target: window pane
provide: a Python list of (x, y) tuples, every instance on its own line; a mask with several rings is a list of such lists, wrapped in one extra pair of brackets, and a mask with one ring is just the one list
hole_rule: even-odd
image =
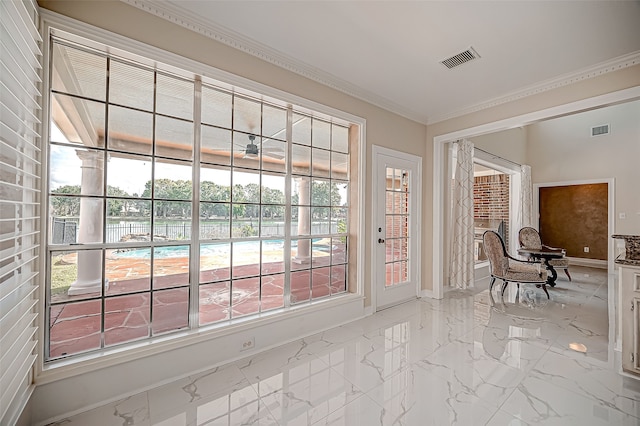
[(338, 181), (332, 180), (332, 193), (331, 202), (332, 206), (348, 206), (348, 192), (349, 186), (348, 182)]
[(215, 239), (230, 238), (230, 204), (226, 203), (200, 203), (200, 213), (201, 217), (200, 224), (200, 238), (205, 239)]
[(336, 238), (332, 238), (331, 255), (331, 262), (333, 265), (347, 263), (347, 244), (346, 237), (338, 237)]
[(330, 177), (330, 151), (319, 149), (312, 148), (312, 175), (320, 177)]
[(259, 236), (260, 212), (260, 205), (256, 204), (232, 204), (232, 238), (244, 238)]
[(337, 266), (331, 266), (331, 294), (341, 293), (346, 291), (346, 265), (341, 265)]
[(293, 114), (292, 141), (297, 144), (311, 146), (311, 118), (307, 116), (294, 113)]
[(228, 319), (230, 318), (230, 283), (227, 281), (218, 283), (202, 285), (199, 288), (199, 325), (205, 325)]
[(109, 89), (110, 93), (109, 100), (112, 103), (128, 106), (149, 111), (153, 111), (154, 74), (153, 71), (129, 65), (118, 61), (112, 60), (110, 64), (109, 79)]
[(230, 243), (213, 243), (209, 244), (201, 244), (200, 253), (200, 283), (214, 282), (217, 281), (228, 280), (230, 276), (229, 272), (231, 255), (231, 247)]
[(209, 124), (226, 128), (231, 128), (232, 94), (203, 86), (202, 89), (202, 123)]
[(263, 312), (268, 310), (282, 308), (284, 305), (284, 274), (278, 274), (276, 275), (263, 276), (261, 279), (261, 311)]
[(152, 334), (155, 335), (163, 333), (188, 327), (189, 288), (178, 288), (167, 290), (153, 292), (152, 330)]
[[(151, 285), (151, 248), (147, 247), (134, 247), (130, 249), (119, 249), (108, 251), (105, 261), (105, 271), (108, 282), (107, 295), (112, 295), (137, 292), (149, 290)], [(149, 237), (147, 234), (146, 240), (147, 242)]]
[(101, 300), (96, 300), (50, 306), (49, 316), (50, 325), (49, 332), (49, 358), (52, 359), (84, 352), (100, 348), (101, 343)]
[(202, 165), (200, 169), (200, 178), (201, 182), (200, 189), (200, 196), (202, 201), (225, 201), (227, 202), (231, 200), (231, 190), (230, 186), (231, 176), (231, 172), (229, 168), (208, 166)]
[(186, 240), (191, 238), (191, 202), (166, 201), (153, 201), (155, 215), (154, 220), (154, 232), (153, 237), (154, 241), (173, 241)]
[(173, 162), (166, 160), (157, 160), (155, 166), (154, 198), (172, 199), (181, 200), (190, 200), (192, 195), (192, 168), (189, 163), (177, 162)]
[(189, 246), (183, 245), (181, 246), (168, 246), (156, 247), (153, 251), (153, 289), (158, 289), (188, 285), (189, 283)]
[(157, 74), (156, 93), (156, 112), (167, 115), (192, 120), (193, 118), (193, 106), (194, 84), (191, 82), (171, 77), (161, 74)]
[(232, 274), (233, 278), (260, 275), (260, 243), (255, 241), (251, 241), (249, 242), (242, 242), (232, 243)]
[(299, 145), (294, 144), (292, 147), (292, 172), (296, 174), (309, 175), (311, 174), (311, 148)]
[(331, 206), (331, 201), (332, 195), (336, 193), (336, 188), (332, 187), (332, 186), (328, 180), (317, 179), (313, 179), (311, 191), (311, 205), (316, 206)]
[(344, 153), (349, 153), (348, 132), (348, 128), (334, 124), (332, 124), (332, 150), (337, 151)]
[(258, 135), (261, 133), (261, 106), (259, 102), (238, 96), (235, 96), (234, 101), (234, 113), (233, 117), (234, 127), (233, 125), (234, 130), (241, 131)]
[(109, 346), (141, 339), (149, 337), (150, 310), (149, 297), (148, 293), (139, 294), (107, 298), (105, 301), (105, 346)]
[(71, 194), (94, 195), (98, 196), (103, 194), (104, 152), (96, 150), (90, 150), (56, 145), (52, 144), (50, 156), (50, 189), (51, 193), (60, 194)]
[(95, 243), (102, 243), (102, 233), (103, 199), (80, 197), (50, 197), (52, 230), (51, 237), (51, 244)]
[(262, 134), (265, 138), (272, 139), (286, 140), (286, 135), (287, 113), (285, 109), (275, 107), (268, 105), (263, 105)]
[(327, 150), (331, 148), (331, 124), (325, 121), (313, 119), (312, 124), (312, 146), (315, 148), (322, 148)]
[(109, 128), (108, 149), (145, 154), (152, 154), (153, 127), (153, 116), (151, 113), (143, 112), (121, 107), (109, 106)]
[(278, 204), (282, 205), (285, 204), (285, 199), (284, 195), (285, 187), (285, 175), (268, 174), (264, 173), (262, 176), (261, 200), (263, 204)]
[(315, 299), (325, 297), (331, 294), (330, 282), (331, 284), (330, 278), (331, 268), (327, 267), (322, 268), (312, 269), (312, 298)]
[(292, 209), (292, 222), (291, 233), (293, 236), (300, 235), (309, 235), (311, 232), (311, 223), (310, 219), (311, 213), (310, 207), (306, 207), (302, 206), (297, 207), (293, 206)]
[(107, 196), (114, 196), (141, 197), (149, 198), (151, 196), (150, 191), (150, 185), (152, 174), (152, 162), (150, 157), (112, 153), (109, 157), (107, 164)]
[(253, 134), (234, 132), (233, 135), (233, 163), (235, 166), (252, 169), (260, 169), (260, 157), (261, 159), (260, 149), (262, 141), (262, 138)]
[(292, 205), (311, 205), (310, 188), (310, 179), (305, 177), (294, 177), (292, 180)]
[(102, 250), (76, 250), (78, 251), (51, 252), (50, 259), (49, 258), (51, 302), (52, 304), (74, 300), (96, 298), (101, 296), (102, 292)]
[(201, 128), (201, 160), (202, 162), (226, 165), (231, 165), (231, 160), (232, 145), (231, 138), (231, 131), (203, 125)]
[(314, 267), (330, 265), (331, 261), (330, 253), (331, 253), (331, 238), (324, 238), (322, 239), (312, 241), (312, 262)]
[(285, 207), (280, 205), (263, 205), (261, 208), (261, 228), (260, 235), (270, 237), (274, 236), (285, 237), (285, 228), (284, 215)]
[(329, 215), (330, 209), (325, 207), (311, 207), (312, 222), (311, 231), (313, 235), (320, 234), (326, 234), (330, 232), (330, 219)]
[(132, 199), (107, 199), (107, 213), (106, 242), (131, 242), (150, 241), (151, 213), (151, 201)]
[(284, 244), (282, 240), (268, 240), (262, 241), (261, 268), (261, 274), (271, 274), (284, 272)]
[(348, 179), (348, 172), (349, 168), (348, 161), (348, 155), (334, 152), (332, 152), (331, 157), (332, 158), (331, 165), (331, 177), (337, 179), (341, 179), (345, 180)]
[(233, 185), (233, 202), (243, 202), (247, 203), (251, 202), (256, 203), (260, 203), (260, 177), (259, 173), (243, 172), (236, 169), (232, 173)]
[(106, 93), (106, 58), (74, 48), (54, 43), (52, 51), (53, 59), (52, 74), (52, 89), (58, 91), (65, 93), (73, 94), (93, 99), (104, 100)]
[(156, 120), (155, 151), (156, 155), (172, 158), (191, 160), (193, 155), (193, 123), (191, 122), (164, 117), (160, 116), (156, 116)]
[(260, 312), (260, 278), (258, 277), (253, 278), (239, 279), (232, 282), (232, 318), (235, 318)]
[(291, 269), (294, 270), (306, 269), (310, 267), (311, 261), (311, 249), (312, 239), (300, 239), (298, 240), (291, 240)]
[(311, 275), (309, 270), (302, 270), (304, 271), (291, 272), (291, 303), (294, 304), (304, 302), (310, 300), (310, 287), (311, 281), (310, 279)]
[(286, 142), (282, 142), (274, 139), (263, 139), (260, 149), (262, 162), (262, 169), (286, 173), (286, 165), (287, 147)]
[(79, 144), (89, 147), (104, 147), (105, 129), (105, 105), (100, 102), (91, 101), (58, 94), (54, 94), (51, 98), (51, 119), (52, 124), (51, 141), (56, 142)]

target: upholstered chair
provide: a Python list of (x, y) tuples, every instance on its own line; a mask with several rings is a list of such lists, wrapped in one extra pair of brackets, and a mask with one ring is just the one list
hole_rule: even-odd
[(547, 271), (542, 264), (523, 261), (517, 259), (509, 255), (506, 250), (503, 240), (495, 231), (486, 231), (483, 235), (484, 248), (490, 263), (490, 271), (491, 279), (489, 289), (490, 293), (497, 278), (503, 281), (501, 292), (502, 297), (508, 283), (513, 282), (517, 283), (519, 288), (521, 283), (533, 283), (538, 287), (542, 287), (549, 299), (549, 294), (546, 288)]
[[(560, 249), (544, 245), (542, 242), (540, 235), (537, 230), (531, 227), (525, 227), (519, 230), (519, 244), (521, 248), (538, 249), (544, 247), (548, 249)], [(557, 270), (563, 269), (570, 282), (572, 280), (569, 271), (569, 261), (565, 257), (560, 259), (551, 259), (548, 261), (550, 266)]]

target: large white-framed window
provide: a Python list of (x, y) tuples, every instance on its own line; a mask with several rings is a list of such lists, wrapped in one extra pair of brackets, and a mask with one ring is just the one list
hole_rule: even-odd
[(215, 81), (158, 64), (151, 66), (146, 58), (118, 54), (96, 42), (83, 44), (57, 35), (49, 40), (49, 125), (47, 194), (48, 198), (45, 359), (50, 361), (119, 346), (171, 333), (224, 323), (347, 293), (348, 287), (351, 146), (354, 128), (349, 121)]

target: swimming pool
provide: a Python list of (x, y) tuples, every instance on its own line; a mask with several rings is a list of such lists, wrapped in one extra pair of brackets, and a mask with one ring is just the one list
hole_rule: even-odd
[[(234, 255), (253, 254), (259, 253), (260, 247), (260, 241), (244, 241), (246, 242), (220, 243), (206, 243), (201, 245), (200, 256), (207, 256), (226, 255), (229, 253), (231, 244), (233, 244), (234, 250)], [(189, 245), (178, 245), (176, 246), (168, 246), (156, 247), (154, 250), (154, 258), (158, 259), (179, 258), (189, 257)], [(112, 256), (119, 258), (126, 258), (149, 259), (151, 256), (151, 248), (136, 248), (128, 249), (113, 250)], [(262, 245), (263, 251), (280, 251), (284, 250), (284, 240), (264, 240)], [(314, 249), (319, 249), (323, 251), (330, 251), (330, 247), (320, 247), (317, 245), (322, 239), (313, 239), (314, 245)], [(292, 240), (292, 248), (297, 247), (297, 240)]]

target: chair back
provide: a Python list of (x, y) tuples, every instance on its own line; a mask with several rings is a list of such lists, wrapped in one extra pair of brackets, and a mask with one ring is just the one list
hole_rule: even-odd
[(519, 244), (521, 248), (536, 249), (542, 249), (542, 243), (540, 235), (537, 230), (531, 227), (525, 227), (519, 230)]
[(497, 232), (488, 230), (483, 233), (483, 242), (484, 248), (490, 263), (490, 272), (492, 276), (500, 277), (504, 277), (509, 267), (509, 260), (503, 240)]

